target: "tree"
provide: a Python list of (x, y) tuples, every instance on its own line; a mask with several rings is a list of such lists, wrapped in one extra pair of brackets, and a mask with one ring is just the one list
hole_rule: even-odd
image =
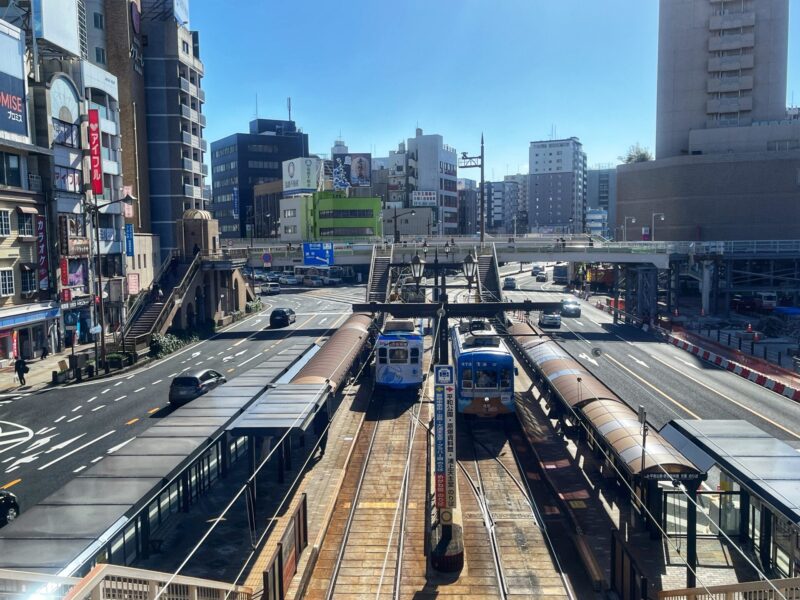
[(653, 156), (647, 147), (642, 147), (638, 142), (635, 144), (630, 146), (625, 155), (618, 157), (620, 161), (626, 164), (651, 161), (653, 160)]

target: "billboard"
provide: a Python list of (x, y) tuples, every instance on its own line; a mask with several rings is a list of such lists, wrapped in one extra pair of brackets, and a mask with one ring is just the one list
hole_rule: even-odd
[(36, 37), (49, 43), (77, 57), (81, 55), (79, 37), (79, 26), (77, 0), (34, 0), (35, 8), (35, 14), (34, 29)]
[(321, 165), (321, 160), (317, 158), (296, 158), (282, 162), (282, 168), (283, 189), (284, 193), (305, 193), (312, 192), (317, 190)]
[(22, 136), (28, 137), (26, 101), (25, 100), (24, 49), (24, 38), (18, 29), (0, 21), (0, 130)]
[(346, 154), (333, 154), (333, 168), (334, 190), (343, 190), (353, 187), (369, 187), (371, 184), (371, 172), (372, 158), (370, 153), (350, 153)]
[(412, 206), (417, 207), (438, 207), (437, 198), (437, 191), (412, 191)]
[(89, 144), (91, 185), (93, 193), (97, 196), (102, 196), (104, 191), (103, 178), (101, 148), (101, 135), (99, 123), (99, 113), (98, 109), (88, 109), (88, 122), (89, 126), (88, 133), (88, 140)]

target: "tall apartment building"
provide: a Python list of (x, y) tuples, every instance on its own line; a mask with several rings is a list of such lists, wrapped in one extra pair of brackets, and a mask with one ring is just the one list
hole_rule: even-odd
[(572, 137), (567, 139), (530, 142), (529, 152), (529, 196), (528, 219), (530, 231), (545, 231), (580, 233), (584, 231), (584, 225), (586, 205), (586, 155), (578, 138)]
[(262, 119), (256, 119), (250, 122), (249, 133), (236, 133), (211, 143), (213, 215), (219, 221), (221, 237), (232, 238), (248, 237), (248, 227), (261, 227), (253, 211), (254, 185), (282, 180), (282, 162), (291, 159), (308, 156), (308, 135), (299, 130), (294, 121)]
[(719, 0), (661, 0), (659, 16), (656, 158), (693, 154), (689, 136), (692, 130), (748, 126), (755, 122), (784, 118), (786, 106), (788, 39), (788, 0), (743, 0), (734, 2)]
[(411, 174), (408, 163), (408, 156), (405, 143), (400, 142), (396, 151), (390, 151), (388, 157), (373, 157), (373, 171), (380, 171), (379, 180), (386, 188), (384, 200), (385, 208), (401, 208), (410, 206), (411, 199), (409, 189), (416, 184), (416, 177)]
[(497, 233), (505, 233), (510, 234), (527, 232), (527, 223), (521, 221), (519, 213), (520, 202), (519, 185), (516, 181), (501, 181), (497, 182), (484, 182), (487, 217), (487, 230)]
[(422, 128), (417, 128), (415, 137), (407, 139), (409, 179), (415, 183), (409, 183), (410, 191), (436, 192), (436, 221), (434, 229), (435, 234), (448, 236), (455, 235), (458, 231), (457, 157), (455, 148), (444, 144), (442, 135), (434, 134), (423, 134)]
[(528, 207), (529, 209), (529, 187), (530, 179), (528, 174), (514, 174), (504, 176), (504, 181), (509, 182), (514, 182), (518, 185), (517, 208), (517, 234), (527, 233), (529, 230)]
[(618, 196), (615, 226), (624, 226), (625, 216), (635, 217), (639, 224), (626, 230), (627, 239), (647, 239), (653, 215), (664, 214), (658, 226), (658, 239), (668, 240), (798, 239), (800, 235), (800, 205), (797, 201), (797, 165), (800, 160), (800, 122), (786, 112), (786, 95), (788, 44), (788, 0), (660, 0), (656, 161), (618, 166)]
[(188, 2), (173, 2), (165, 0), (142, 0), (141, 29), (144, 49), (144, 72), (146, 107), (147, 150), (149, 157), (149, 194), (152, 232), (159, 235), (162, 255), (180, 247), (178, 222), (187, 209), (203, 209), (203, 190), (207, 168), (203, 161), (207, 144), (202, 138), (207, 119), (201, 110), (206, 98), (201, 86), (205, 68), (200, 58), (199, 33), (189, 29)]
[[(606, 225), (611, 224), (611, 228), (607, 228), (603, 231), (596, 234), (606, 237), (616, 237), (615, 232), (611, 230), (616, 222), (617, 187), (617, 167), (603, 166), (599, 168), (588, 169), (587, 174), (587, 210), (598, 209), (605, 211), (607, 220)], [(597, 231), (597, 217), (599, 213), (595, 213), (594, 224), (590, 227), (587, 219), (587, 229), (593, 232)]]

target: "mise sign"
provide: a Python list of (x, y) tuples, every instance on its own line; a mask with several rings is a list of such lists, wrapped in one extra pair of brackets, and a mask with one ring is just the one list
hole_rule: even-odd
[(284, 193), (293, 193), (312, 192), (317, 190), (321, 163), (320, 159), (314, 158), (298, 158), (282, 162), (283, 188)]
[(434, 428), (435, 440), (434, 444), (435, 466), (435, 495), (436, 507), (450, 509), (455, 508), (457, 504), (456, 485), (456, 471), (455, 448), (456, 439), (455, 420), (455, 386), (453, 382), (454, 373), (452, 366), (437, 366), (435, 372), (434, 399)]
[(332, 266), (334, 263), (334, 250), (332, 242), (303, 242), (303, 261), (305, 266)]
[(23, 58), (24, 54), (24, 38), (18, 29), (4, 22), (0, 22), (0, 130), (22, 136), (28, 136)]

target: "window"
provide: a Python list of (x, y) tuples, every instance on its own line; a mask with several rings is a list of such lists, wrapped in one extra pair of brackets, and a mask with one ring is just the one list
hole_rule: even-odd
[(188, 42), (184, 41), (182, 41), (182, 51), (187, 54), (189, 53), (189, 46)]
[(387, 348), (379, 348), (378, 351), (378, 363), (381, 364), (386, 364), (387, 362)]
[(472, 368), (466, 368), (462, 370), (462, 388), (472, 388)]
[(33, 215), (26, 213), (18, 213), (18, 236), (27, 236), (31, 237), (34, 235), (33, 220)]
[(283, 211), (284, 215), (283, 213), (284, 218), (292, 218), (296, 217), (296, 209), (286, 209)]
[(35, 270), (31, 267), (26, 265), (21, 268), (21, 294), (27, 294), (35, 292), (37, 288), (37, 275)]
[(404, 348), (393, 348), (389, 350), (389, 359), (390, 363), (395, 364), (407, 364), (409, 355), (408, 349)]
[(231, 145), (220, 149), (214, 150), (212, 154), (214, 158), (218, 158), (227, 155), (232, 154), (236, 152), (236, 145)]
[(375, 236), (373, 227), (339, 227), (337, 228), (331, 227), (320, 228), (320, 236), (325, 237), (336, 237), (359, 236)]
[(0, 210), (0, 236), (9, 236), (11, 232), (10, 221), (10, 210)]
[(53, 118), (52, 120), (53, 130), (53, 143), (78, 148), (80, 143), (79, 129), (77, 125), (69, 123)]
[(16, 187), (21, 187), (20, 157), (15, 154), (0, 152), (0, 185)]
[(13, 269), (0, 269), (0, 296), (12, 296), (15, 292), (14, 286)]
[(274, 153), (278, 151), (278, 147), (273, 145), (254, 144), (250, 144), (246, 147), (249, 152), (260, 153)]
[(101, 30), (104, 29), (104, 15), (100, 13), (95, 12), (93, 15), (94, 25), (94, 27)]
[(280, 168), (280, 164), (276, 161), (268, 161), (248, 160), (248, 167), (252, 169), (276, 169)]
[(297, 228), (296, 224), (291, 226), (284, 226), (284, 233), (287, 234), (296, 234), (297, 232)]
[(105, 65), (106, 61), (106, 53), (105, 49), (100, 47), (96, 47), (95, 49), (96, 61), (97, 63)]
[(411, 364), (419, 364), (419, 349), (417, 348), (412, 348), (410, 351), (410, 360)]
[(319, 218), (323, 219), (361, 218), (373, 218), (374, 214), (372, 209), (333, 209), (331, 210), (323, 210), (319, 211)]
[(476, 369), (476, 387), (487, 389), (492, 388), (497, 388), (497, 373), (495, 370), (485, 369)]
[(66, 167), (56, 166), (54, 168), (54, 184), (57, 189), (74, 193), (81, 193), (82, 183), (81, 173), (79, 170)]

